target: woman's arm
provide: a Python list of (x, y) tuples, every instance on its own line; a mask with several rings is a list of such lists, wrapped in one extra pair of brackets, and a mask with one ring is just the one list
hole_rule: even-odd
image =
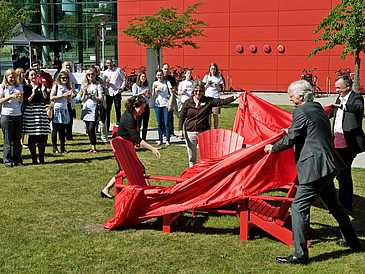
[(0, 94), (0, 104), (4, 103), (12, 99), (16, 99), (21, 97), (23, 102), (23, 97), (21, 93), (19, 92), (15, 92), (17, 93), (14, 93), (11, 95), (7, 97), (4, 97), (4, 94)]
[(160, 159), (161, 157), (161, 155), (159, 151), (160, 148), (157, 148), (152, 146), (143, 140), (140, 143), (140, 145), (147, 149), (151, 150), (154, 155), (157, 159)]
[(82, 103), (86, 103), (85, 102), (87, 98), (88, 92), (87, 91), (87, 87), (82, 87), (83, 90), (82, 93), (81, 99)]

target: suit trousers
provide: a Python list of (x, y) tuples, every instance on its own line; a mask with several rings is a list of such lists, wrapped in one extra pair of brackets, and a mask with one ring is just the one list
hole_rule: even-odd
[(188, 156), (189, 163), (189, 167), (191, 167), (196, 163), (197, 159), (197, 136), (204, 131), (194, 131), (190, 132), (185, 131), (185, 142), (187, 146)]
[(293, 242), (295, 250), (292, 255), (302, 259), (308, 259), (308, 250), (307, 246), (308, 236), (308, 224), (311, 205), (314, 203), (319, 195), (325, 204), (338, 223), (343, 237), (344, 239), (350, 247), (356, 247), (360, 245), (359, 241), (354, 230), (349, 217), (344, 207), (338, 200), (333, 180), (337, 172), (336, 171), (315, 181), (305, 184), (299, 183), (296, 195), (292, 204), (292, 220)]
[(345, 208), (345, 209), (350, 211), (352, 210), (353, 194), (353, 184), (351, 172), (351, 167), (355, 157), (356, 157), (356, 154), (352, 153), (348, 148), (339, 148), (335, 149), (337, 150), (340, 156), (345, 163), (348, 167), (347, 169), (339, 170), (338, 169), (337, 178), (339, 185), (339, 200), (341, 203)]
[(122, 94), (118, 93), (114, 96), (112, 96), (106, 95), (106, 101), (107, 105), (106, 112), (107, 119), (106, 124), (107, 122), (107, 129), (109, 132), (110, 128), (110, 122), (111, 111), (113, 103), (114, 102), (115, 109), (116, 113), (116, 124), (118, 124), (121, 117), (121, 95)]

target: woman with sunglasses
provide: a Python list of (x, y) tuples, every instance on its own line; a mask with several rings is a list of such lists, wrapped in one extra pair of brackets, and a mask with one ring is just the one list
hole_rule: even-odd
[(172, 113), (172, 101), (173, 97), (172, 86), (168, 80), (164, 80), (163, 71), (161, 70), (157, 70), (156, 75), (157, 81), (154, 81), (152, 86), (153, 90), (152, 91), (152, 95), (155, 99), (155, 111), (158, 129), (159, 140), (157, 145), (162, 145), (163, 135), (163, 123), (164, 123), (166, 135), (166, 146), (170, 145), (170, 121)]
[[(57, 155), (68, 152), (65, 148), (65, 141), (66, 127), (70, 120), (67, 104), (71, 102), (71, 96), (72, 92), (71, 87), (69, 75), (66, 71), (60, 71), (53, 85), (50, 96), (51, 101), (54, 101), (53, 106), (52, 131), (52, 135), (53, 153)], [(61, 147), (61, 153), (57, 147), (57, 133), (59, 136)]]
[(91, 145), (91, 149), (85, 153), (90, 153), (97, 154), (96, 145), (96, 134), (97, 112), (97, 106), (99, 101), (100, 103), (103, 99), (103, 90), (101, 85), (96, 81), (96, 77), (95, 73), (93, 69), (88, 69), (86, 72), (86, 77), (83, 82), (81, 86), (82, 92), (81, 101), (83, 105), (82, 113), (81, 114), (81, 118), (85, 123), (87, 131)]
[[(160, 159), (161, 155), (158, 148), (152, 146), (145, 141), (140, 138), (138, 121), (137, 120), (137, 116), (140, 116), (144, 111), (146, 104), (146, 100), (141, 96), (133, 96), (128, 99), (125, 105), (126, 109), (121, 118), (118, 124), (118, 128), (117, 135), (123, 138), (132, 142), (137, 147), (141, 146), (152, 151), (152, 152), (157, 159)], [(106, 198), (113, 199), (114, 197), (109, 193), (110, 189), (114, 186), (115, 182), (114, 176), (107, 185), (101, 192), (101, 197)]]
[(23, 101), (23, 86), (16, 81), (16, 74), (13, 69), (9, 69), (5, 72), (2, 84), (0, 86), (0, 104), (2, 104), (1, 115), (1, 125), (4, 137), (3, 152), (3, 162), (6, 167), (11, 167), (14, 165), (23, 166), (21, 155), (22, 150), (21, 139), (22, 126), (23, 120), (20, 105)]
[(32, 162), (34, 165), (38, 164), (36, 150), (36, 146), (38, 146), (39, 158), (39, 163), (44, 165), (44, 158), (47, 139), (47, 135), (51, 132), (50, 131), (49, 119), (47, 115), (45, 105), (47, 100), (47, 96), (46, 85), (37, 83), (37, 74), (36, 70), (32, 69), (28, 69), (26, 72), (25, 77), (30, 83), (24, 86), (24, 99), (23, 104), (26, 106), (24, 111), (23, 120), (23, 127), (25, 134), (29, 135), (28, 141), (28, 145), (32, 158)]
[(137, 116), (137, 119), (141, 128), (142, 123), (143, 123), (142, 136), (142, 140), (146, 140), (148, 126), (150, 114), (149, 99), (151, 95), (146, 74), (144, 72), (140, 72), (137, 76), (136, 84), (135, 82), (132, 87), (132, 92), (133, 96), (143, 96), (143, 97), (146, 101), (146, 103), (144, 111), (140, 116)]
[[(204, 96), (205, 88), (205, 84), (200, 80), (193, 81), (192, 88), (193, 95), (190, 99), (186, 100), (182, 108), (179, 118), (179, 136), (182, 141), (185, 136), (185, 141), (187, 146), (189, 162), (189, 167), (193, 166), (196, 162), (197, 154), (197, 135), (205, 131), (210, 129), (210, 125), (209, 121), (211, 112), (213, 107), (217, 107), (228, 104), (234, 101), (237, 97), (237, 95), (232, 96), (225, 99), (213, 98)], [(185, 135), (183, 129), (184, 122), (186, 119), (185, 130)]]

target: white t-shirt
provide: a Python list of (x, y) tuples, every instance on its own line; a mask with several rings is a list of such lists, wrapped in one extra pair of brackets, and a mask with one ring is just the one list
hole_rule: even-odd
[[(103, 80), (106, 85), (108, 91), (108, 95), (110, 96), (114, 96), (118, 93), (119, 89), (123, 89), (125, 88), (126, 80), (125, 76), (123, 72), (120, 68), (115, 67), (111, 70), (108, 69), (103, 72)], [(106, 80), (108, 77), (110, 81), (107, 84)]]
[(220, 98), (220, 95), (218, 89), (212, 84), (215, 83), (218, 85), (222, 85), (223, 83), (222, 77), (220, 75), (216, 76), (205, 75), (203, 82), (206, 83), (211, 80), (211, 84), (209, 84), (205, 91), (205, 96), (215, 98)]
[(169, 89), (173, 88), (172, 87), (170, 82), (166, 80), (162, 82), (162, 83), (158, 81), (154, 81), (152, 86), (153, 88), (156, 84), (157, 86), (158, 87), (154, 90), (157, 94), (156, 98), (155, 99), (155, 106), (158, 107), (167, 107), (169, 98), (168, 97), (170, 93), (169, 94)]
[[(12, 116), (17, 116), (22, 115), (20, 107), (19, 99), (12, 98), (6, 102), (5, 101), (2, 105), (1, 115)], [(0, 94), (4, 95), (4, 98), (8, 97), (13, 94), (17, 92), (21, 92), (23, 95), (23, 88), (21, 84), (19, 84), (17, 88), (14, 85), (7, 88), (4, 87), (3, 84), (0, 84)]]
[(186, 91), (185, 92), (181, 94), (181, 103), (183, 103), (188, 99), (192, 97), (191, 91), (192, 92), (191, 88), (193, 81), (189, 81), (185, 80), (181, 82), (180, 83), (178, 89), (182, 91), (186, 89)]
[[(67, 97), (62, 97), (62, 98), (55, 100), (54, 99), (54, 103), (53, 108), (56, 109), (67, 109)], [(52, 87), (52, 91), (56, 91), (56, 96), (60, 96), (65, 93), (69, 91), (70, 90), (66, 87), (68, 86), (58, 85), (53, 85)], [(57, 86), (57, 90), (56, 88)]]

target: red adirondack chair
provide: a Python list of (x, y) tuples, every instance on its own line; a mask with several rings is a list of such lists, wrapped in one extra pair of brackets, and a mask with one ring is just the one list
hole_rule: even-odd
[[(248, 229), (252, 229), (255, 225), (286, 244), (292, 246), (292, 234), (289, 209), (296, 193), (298, 183), (297, 178), (292, 184), (283, 188), (288, 189), (286, 197), (276, 197), (260, 195), (248, 197), (249, 219), (250, 225), (249, 223)], [(198, 135), (198, 142), (200, 159), (209, 159), (218, 158), (233, 152), (245, 146), (243, 137), (235, 132), (223, 129), (212, 129), (204, 132)], [(205, 211), (238, 215), (238, 210), (216, 209), (203, 209)], [(248, 231), (241, 231), (241, 240), (246, 240)], [(280, 206), (273, 206), (268, 201), (282, 202)], [(244, 229), (241, 222), (241, 230)]]
[[(154, 175), (146, 175), (142, 173), (144, 169), (136, 154), (133, 143), (120, 137), (116, 137), (110, 142), (118, 164), (122, 171), (123, 175), (118, 174), (119, 176), (115, 183), (115, 194), (116, 196), (127, 186), (123, 184), (123, 177), (126, 176), (128, 180), (128, 185), (131, 186), (135, 185), (140, 186), (146, 186), (146, 179), (152, 179), (169, 181), (176, 182), (181, 182), (185, 180), (185, 179), (178, 177), (174, 177)], [(182, 212), (180, 212), (171, 219), (171, 214), (165, 215), (163, 217), (163, 233), (170, 233), (170, 228), (173, 223), (179, 219), (182, 220)]]

